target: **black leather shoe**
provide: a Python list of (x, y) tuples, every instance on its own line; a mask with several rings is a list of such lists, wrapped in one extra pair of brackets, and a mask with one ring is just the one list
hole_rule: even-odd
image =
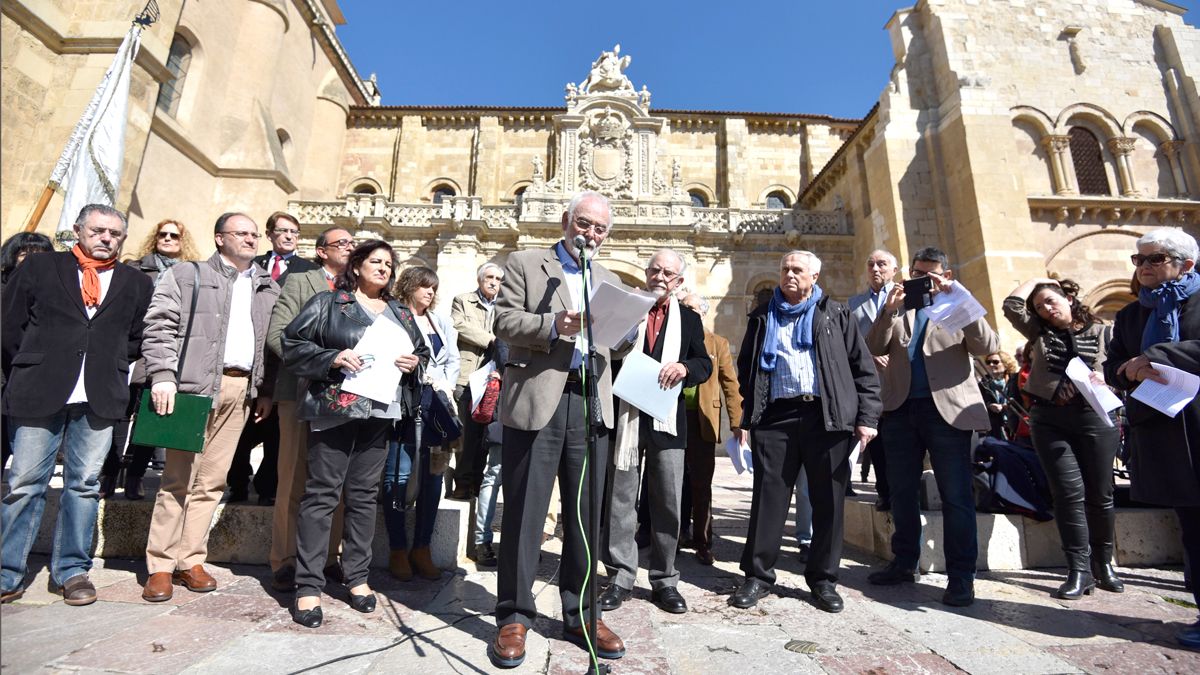
[(798, 544), (798, 549), (797, 558), (800, 563), (807, 563), (811, 552), (811, 544)]
[(753, 607), (757, 604), (758, 600), (769, 594), (771, 586), (755, 578), (748, 578), (743, 583), (739, 589), (730, 597), (728, 604), (737, 608), (746, 609)]
[(229, 487), (229, 495), (226, 501), (227, 504), (242, 503), (246, 502), (249, 498), (248, 487)]
[(275, 590), (281, 592), (291, 592), (295, 590), (295, 568), (289, 565), (282, 567), (273, 573), (271, 583), (271, 587)]
[(891, 505), (889, 500), (877, 499), (874, 505), (875, 511), (880, 512), (889, 512), (891, 509)]
[(822, 610), (829, 613), (840, 613), (844, 608), (844, 602), (833, 584), (825, 583), (817, 585), (811, 589), (813, 599), (817, 607)]
[(974, 601), (973, 580), (965, 579), (952, 578), (949, 582), (948, 586), (942, 597), (942, 603), (950, 606), (959, 607), (966, 607), (971, 605)]
[(320, 605), (308, 610), (300, 611), (295, 602), (290, 609), (291, 615), (294, 622), (299, 624), (308, 628), (316, 628), (322, 625), (323, 619), (323, 613)]
[(894, 560), (883, 569), (869, 574), (868, 579), (869, 583), (876, 585), (894, 585), (904, 583), (911, 583), (919, 581), (920, 575), (919, 571), (914, 569), (901, 569)]
[(1092, 576), (1089, 572), (1078, 570), (1069, 570), (1066, 581), (1056, 590), (1053, 596), (1060, 599), (1073, 600), (1078, 600), (1084, 595), (1090, 595), (1093, 591), (1096, 585)]
[(666, 587), (652, 592), (651, 597), (653, 603), (660, 609), (666, 612), (674, 614), (679, 614), (686, 613), (688, 608), (685, 600), (675, 587)]
[(632, 589), (625, 589), (614, 583), (610, 583), (608, 586), (598, 598), (600, 608), (605, 611), (612, 611), (618, 609), (622, 604), (626, 600), (632, 595)]
[(357, 595), (349, 593), (350, 606), (354, 609), (362, 613), (371, 613), (375, 611), (377, 603), (376, 597), (374, 593), (370, 593), (365, 595)]
[(1117, 575), (1111, 563), (1100, 563), (1093, 559), (1091, 564), (1092, 570), (1092, 574), (1097, 586), (1103, 590), (1116, 593), (1122, 593), (1125, 587), (1122, 581)]

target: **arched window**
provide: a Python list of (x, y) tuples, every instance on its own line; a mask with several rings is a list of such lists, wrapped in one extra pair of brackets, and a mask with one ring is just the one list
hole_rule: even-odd
[(1105, 170), (1101, 148), (1096, 136), (1089, 130), (1079, 126), (1069, 129), (1069, 144), (1080, 194), (1087, 195), (1112, 195)]
[(767, 195), (766, 202), (766, 208), (771, 209), (785, 209), (790, 207), (790, 201), (788, 195), (781, 191), (774, 191)]
[(372, 195), (377, 194), (376, 188), (368, 183), (360, 183), (353, 188), (352, 192), (355, 194), (359, 194)]
[(166, 66), (173, 78), (161, 84), (156, 106), (167, 114), (173, 116), (177, 114), (189, 65), (191, 61), (192, 51), (191, 45), (180, 35), (176, 34), (172, 41)]
[(292, 157), (293, 143), (290, 135), (284, 128), (279, 128), (276, 132), (279, 143), (284, 156), (285, 161), (290, 162)]
[(518, 213), (520, 213), (523, 201), (523, 197), (525, 193), (527, 188), (523, 186), (517, 189), (514, 194), (514, 203), (516, 207)]
[(706, 208), (708, 204), (706, 196), (697, 190), (693, 190), (688, 192), (693, 208)]
[(774, 292), (775, 284), (767, 282), (759, 286), (754, 293), (752, 304), (751, 311), (756, 308), (770, 301)]
[(431, 202), (435, 204), (441, 204), (444, 200), (455, 196), (456, 194), (455, 190), (451, 187), (446, 185), (440, 185), (433, 190)]

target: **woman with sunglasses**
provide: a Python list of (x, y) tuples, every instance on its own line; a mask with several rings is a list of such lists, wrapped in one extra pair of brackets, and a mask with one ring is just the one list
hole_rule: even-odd
[[(124, 418), (115, 425), (110, 450), (101, 471), (100, 496), (105, 498), (115, 493), (123, 463), (125, 472), (124, 493), (128, 500), (140, 500), (144, 498), (142, 482), (156, 449), (131, 443), (126, 447), (132, 416), (137, 409), (145, 380), (144, 361), (140, 359), (134, 364), (130, 384), (130, 402)], [(143, 241), (135, 257), (125, 261), (130, 265), (145, 272), (156, 286), (162, 272), (181, 262), (199, 260), (200, 256), (185, 226), (175, 219), (166, 219), (159, 222)]]
[(1091, 372), (1091, 383), (1104, 385), (1098, 372), (1105, 360), (1106, 328), (1077, 298), (1069, 297), (1055, 279), (1033, 279), (1017, 287), (1004, 301), (1003, 312), (1015, 328), (1031, 342), (1030, 371), (1023, 389), (1031, 401), (1029, 421), (1034, 449), (1049, 481), (1055, 509), (1055, 516), (1068, 566), (1067, 580), (1053, 593), (1056, 598), (1074, 600), (1091, 593), (1096, 586), (1114, 593), (1124, 589), (1111, 564), (1114, 541), (1113, 464), (1119, 443), (1118, 430), (1091, 407), (1065, 373), (1068, 363), (1078, 357)]
[(1020, 403), (1017, 376), (1019, 368), (1015, 359), (1006, 352), (999, 351), (988, 355), (984, 358), (985, 375), (979, 380), (979, 387), (988, 410), (991, 428), (988, 435), (1003, 440), (1012, 440), (1015, 430), (1015, 414), (1010, 408), (1010, 400)]
[[(1163, 381), (1163, 375), (1154, 364), (1161, 364), (1195, 373), (1200, 371), (1200, 276), (1194, 271), (1199, 252), (1195, 238), (1174, 227), (1154, 229), (1136, 241), (1137, 253), (1131, 257), (1140, 289), (1137, 300), (1124, 307), (1116, 316), (1113, 338), (1103, 367), (1107, 382), (1130, 393), (1146, 380)], [(1131, 441), (1131, 495), (1135, 500), (1174, 508), (1178, 516), (1185, 556), (1195, 570), (1200, 563), (1200, 397), (1195, 398), (1174, 417), (1167, 416), (1129, 396), (1126, 407)], [(1178, 643), (1194, 649), (1200, 648), (1200, 620), (1176, 634)], [(1193, 576), (1192, 588), (1195, 600), (1200, 605), (1200, 585)]]

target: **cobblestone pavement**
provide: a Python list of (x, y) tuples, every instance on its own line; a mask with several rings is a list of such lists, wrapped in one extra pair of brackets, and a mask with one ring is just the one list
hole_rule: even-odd
[[(725, 603), (741, 578), (737, 568), (750, 504), (749, 483), (721, 464), (714, 484), (718, 564), (702, 567), (689, 551), (680, 553), (681, 589), (691, 608), (685, 615), (665, 614), (650, 604), (644, 573), (633, 599), (604, 619), (626, 641), (628, 655), (610, 663), (614, 673), (1066, 673), (1200, 673), (1200, 654), (1175, 646), (1173, 633), (1197, 618), (1179, 569), (1121, 569), (1129, 589), (1122, 595), (1099, 591), (1077, 602), (1057, 601), (1048, 595), (1060, 581), (1064, 569), (981, 573), (976, 585), (978, 600), (970, 609), (952, 609), (938, 602), (946, 577), (932, 573), (913, 586), (875, 587), (865, 582), (868, 571), (882, 561), (847, 550), (840, 590), (846, 601), (846, 611), (832, 616), (813, 607), (790, 537), (786, 537), (775, 592), (751, 610), (736, 610)], [(23, 599), (0, 609), (0, 663), (5, 672), (258, 673), (446, 673), (493, 672), (485, 650), (494, 633), (495, 572), (477, 571), (470, 562), (436, 582), (395, 582), (380, 570), (370, 578), (382, 601), (374, 614), (362, 615), (348, 608), (346, 590), (331, 584), (323, 601), (327, 622), (314, 631), (292, 624), (286, 606), (291, 599), (269, 590), (269, 568), (258, 566), (209, 566), (219, 583), (218, 591), (198, 595), (177, 587), (172, 601), (152, 605), (139, 599), (144, 563), (136, 560), (98, 560), (91, 577), (99, 589), (99, 602), (83, 608), (68, 607), (48, 591), (44, 557), (30, 560), (37, 573)], [(556, 570), (561, 540), (548, 541), (535, 591), (542, 616), (529, 636), (526, 663), (514, 672), (583, 673), (588, 667), (587, 653), (560, 638), (562, 628), (557, 589), (548, 583)]]

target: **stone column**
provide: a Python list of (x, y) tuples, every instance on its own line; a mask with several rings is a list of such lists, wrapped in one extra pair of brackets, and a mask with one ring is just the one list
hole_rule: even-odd
[(725, 174), (718, 177), (719, 184), (724, 188), (724, 198), (729, 208), (746, 208), (750, 206), (742, 186), (742, 180), (745, 174), (742, 158), (742, 150), (749, 134), (745, 119), (728, 117), (722, 120), (722, 134), (724, 142), (721, 150), (724, 161)]
[(1167, 158), (1171, 170), (1175, 185), (1177, 197), (1184, 197), (1188, 196), (1188, 188), (1182, 166), (1181, 156), (1185, 141), (1177, 140), (1163, 142), (1159, 147)]
[(1057, 195), (1068, 195), (1076, 193), (1068, 179), (1065, 169), (1066, 153), (1069, 149), (1070, 136), (1064, 135), (1051, 135), (1043, 138), (1042, 143), (1050, 160), (1055, 193)]
[(1120, 137), (1109, 139), (1107, 144), (1116, 161), (1121, 196), (1130, 197), (1139, 196), (1133, 177), (1130, 156), (1136, 145), (1136, 140), (1131, 138)]

